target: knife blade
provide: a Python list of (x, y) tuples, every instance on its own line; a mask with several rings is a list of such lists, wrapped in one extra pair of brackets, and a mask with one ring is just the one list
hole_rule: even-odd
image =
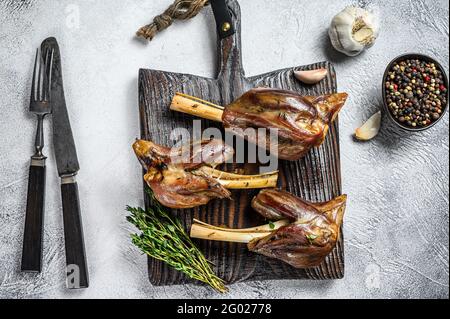
[(61, 54), (57, 40), (54, 38), (48, 38), (42, 43), (41, 47), (42, 55), (49, 50), (54, 51), (51, 85), (51, 96), (50, 100), (52, 105), (53, 137), (54, 150), (57, 166), (58, 173), (61, 179), (61, 189), (63, 209), (64, 234), (65, 239), (67, 287), (70, 289), (87, 288), (89, 285), (89, 280), (84, 241), (81, 213), (76, 175), (80, 169), (73, 134), (71, 128), (64, 92), (62, 70)]
[(55, 38), (48, 38), (42, 45), (42, 49), (54, 49), (54, 57), (51, 87), (51, 102), (54, 108), (52, 117), (53, 125), (53, 141), (58, 173), (61, 178), (76, 175), (80, 168), (77, 155), (75, 143), (72, 132), (64, 94), (61, 57), (58, 43)]

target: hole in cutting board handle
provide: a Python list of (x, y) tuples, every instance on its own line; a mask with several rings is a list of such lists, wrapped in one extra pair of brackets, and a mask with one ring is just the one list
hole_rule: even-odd
[(218, 35), (221, 40), (235, 34), (235, 28), (233, 22), (232, 16), (229, 8), (227, 4), (227, 0), (209, 0), (212, 7), (215, 18), (217, 29)]

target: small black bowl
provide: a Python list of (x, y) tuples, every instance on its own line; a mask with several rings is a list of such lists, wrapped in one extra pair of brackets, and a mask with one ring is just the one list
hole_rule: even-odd
[[(417, 132), (429, 129), (438, 123), (444, 116), (447, 111), (449, 101), (448, 96), (449, 88), (448, 83), (448, 79), (444, 69), (440, 63), (436, 60), (426, 55), (415, 53), (407, 53), (409, 54), (404, 54), (397, 57), (389, 63), (383, 76), (382, 90), (383, 98), (383, 102), (385, 110), (391, 120), (399, 127), (405, 130), (412, 132)], [(435, 64), (437, 69), (439, 69), (442, 73), (445, 87), (447, 88), (447, 102), (443, 107), (443, 111), (439, 119), (427, 126), (414, 128), (404, 125), (395, 119), (389, 108), (388, 104), (386, 101), (386, 95), (385, 84), (388, 79), (388, 74), (391, 69), (395, 63), (408, 59), (416, 59)]]

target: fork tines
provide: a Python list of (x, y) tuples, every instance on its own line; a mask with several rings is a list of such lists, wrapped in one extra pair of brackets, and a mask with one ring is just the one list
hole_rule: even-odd
[(45, 61), (43, 59), (39, 49), (37, 49), (36, 54), (34, 66), (33, 77), (31, 92), (31, 101), (38, 102), (48, 102), (50, 94), (50, 89), (51, 73), (53, 61), (54, 51), (47, 50), (45, 53)]

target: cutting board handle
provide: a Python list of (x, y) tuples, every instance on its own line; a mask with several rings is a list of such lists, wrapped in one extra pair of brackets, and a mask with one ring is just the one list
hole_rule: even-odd
[(224, 37), (224, 31), (220, 30), (221, 24), (218, 23), (218, 78), (231, 79), (237, 77), (244, 77), (244, 71), (242, 63), (241, 48), (241, 13), (239, 4), (237, 0), (225, 0), (231, 15), (231, 35)]

